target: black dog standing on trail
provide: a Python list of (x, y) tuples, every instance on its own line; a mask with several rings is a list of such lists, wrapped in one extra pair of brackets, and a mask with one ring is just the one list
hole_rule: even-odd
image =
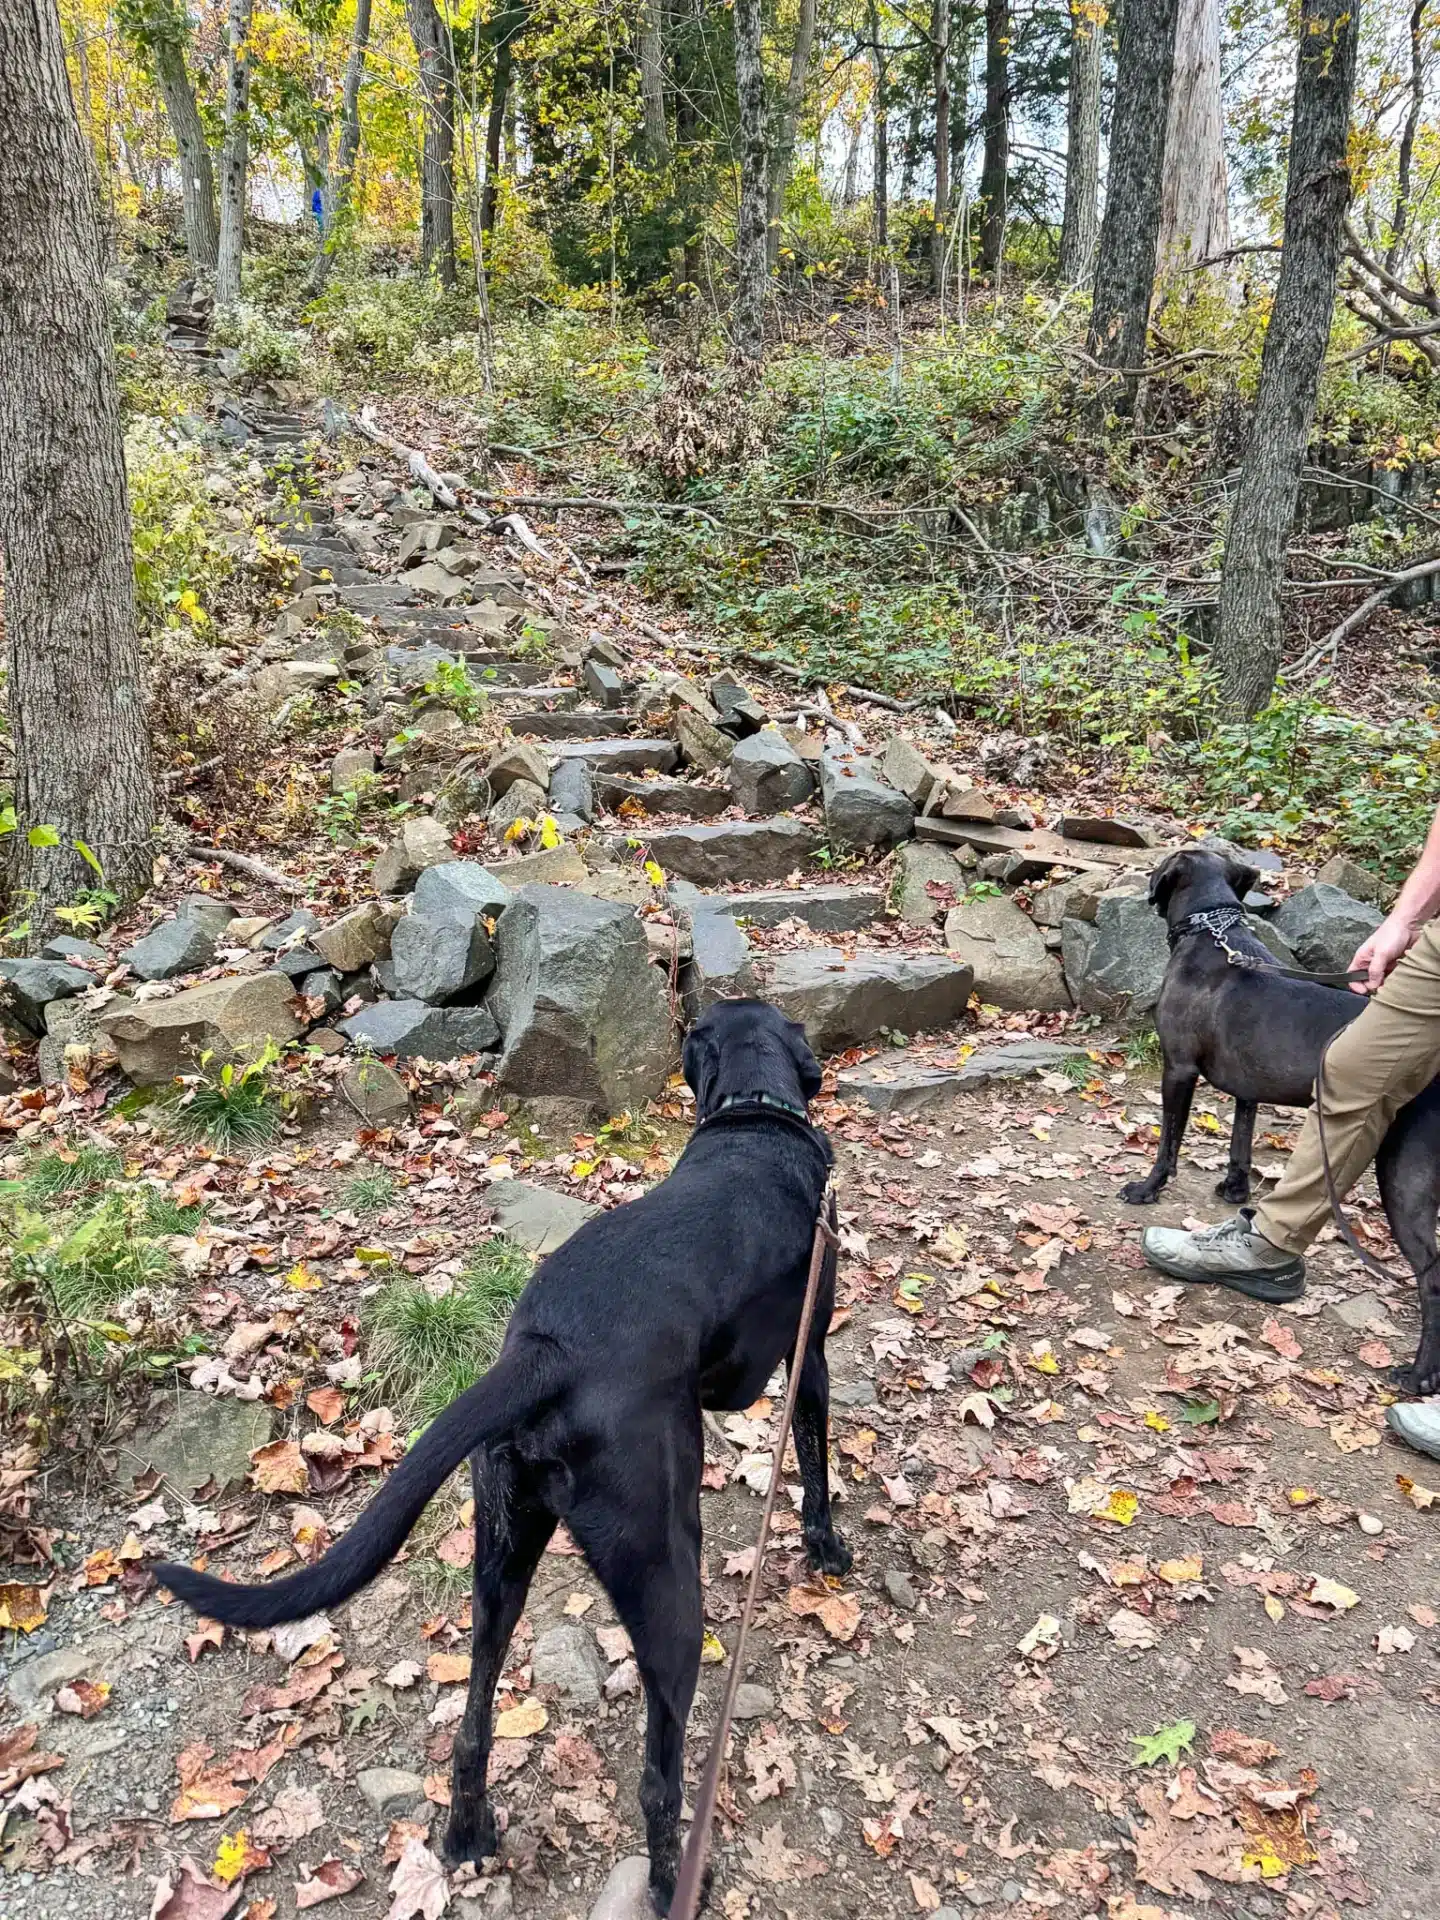
[[(1161, 1138), (1151, 1174), (1121, 1188), (1120, 1198), (1130, 1204), (1152, 1204), (1174, 1173), (1197, 1082), (1202, 1078), (1236, 1101), (1227, 1171), (1215, 1190), (1225, 1200), (1242, 1205), (1249, 1197), (1253, 1131), (1258, 1103), (1297, 1107), (1310, 1105), (1321, 1050), (1333, 1035), (1360, 1015), (1366, 999), (1346, 990), (1286, 977), (1273, 956), (1242, 922), (1241, 899), (1258, 881), (1258, 872), (1224, 855), (1193, 847), (1166, 856), (1152, 871), (1148, 898), (1166, 918), (1171, 954), (1154, 1017), (1163, 1057)], [(1436, 1222), (1440, 1207), (1440, 1083), (1439, 1079), (1397, 1114), (1375, 1158), (1376, 1177), (1392, 1234), (1421, 1280), (1422, 1337), (1414, 1366), (1397, 1370), (1396, 1380), (1408, 1394), (1440, 1391), (1440, 1265), (1437, 1261)]]
[[(693, 1028), (684, 1047), (684, 1073), (697, 1098), (697, 1127), (671, 1175), (644, 1197), (591, 1220), (539, 1266), (515, 1308), (496, 1364), (432, 1423), (346, 1534), (310, 1569), (265, 1586), (239, 1586), (173, 1563), (156, 1569), (158, 1580), (202, 1614), (238, 1626), (265, 1627), (339, 1604), (383, 1569), (451, 1470), (470, 1457), (475, 1499), (473, 1659), (466, 1710), (455, 1743), (447, 1858), (478, 1861), (497, 1849), (496, 1825), (486, 1789), (494, 1690), (539, 1557), (563, 1518), (633, 1639), (649, 1715), (640, 1799), (647, 1826), (651, 1897), (658, 1913), (667, 1914), (679, 1865), (682, 1743), (701, 1657), (700, 1502), (703, 1409), (742, 1409), (754, 1402), (782, 1358), (791, 1364), (818, 1214), (833, 1159), (827, 1139), (805, 1116), (822, 1076), (801, 1028), (767, 1004), (743, 1001), (718, 1003)], [(802, 1525), (811, 1565), (827, 1574), (847, 1573), (852, 1556), (831, 1525), (827, 1456), (828, 1378), (824, 1347), (834, 1302), (835, 1257), (827, 1252), (799, 1385), (793, 1431), (803, 1484)]]

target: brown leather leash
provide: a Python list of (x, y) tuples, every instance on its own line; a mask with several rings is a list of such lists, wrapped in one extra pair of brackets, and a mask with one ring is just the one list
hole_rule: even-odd
[(828, 1181), (818, 1210), (807, 1282), (794, 1344), (794, 1363), (790, 1369), (746, 1599), (735, 1642), (719, 1719), (711, 1742), (670, 1908), (670, 1920), (694, 1920), (699, 1910), (729, 1735), (732, 1727), (736, 1699), (745, 1668), (746, 1647), (759, 1596), (764, 1555), (781, 1478), (785, 1448), (790, 1435), (800, 1379), (827, 1247), (839, 1247), (834, 1185)]
[[(1321, 1051), (1315, 1083), (1315, 1108), (1318, 1138), (1327, 1193), (1335, 1225), (1347, 1247), (1368, 1271), (1394, 1285), (1407, 1286), (1409, 1277), (1391, 1270), (1360, 1243), (1343, 1211), (1342, 1200), (1334, 1175), (1326, 1133), (1323, 1076), (1329, 1049), (1339, 1033), (1327, 1040)], [(1439, 1257), (1413, 1276), (1417, 1285), (1422, 1285), (1440, 1261)]]

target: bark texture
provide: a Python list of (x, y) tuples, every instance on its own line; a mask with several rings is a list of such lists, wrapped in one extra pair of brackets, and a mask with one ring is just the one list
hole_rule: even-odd
[[(15, 807), (20, 829), (8, 839), (12, 912), (31, 896), (34, 928), (95, 877), (72, 844), (82, 839), (104, 864), (106, 884), (126, 902), (150, 885), (154, 792), (135, 612), (130, 530), (113, 352), (101, 281), (100, 235), (89, 155), (72, 103), (55, 0), (8, 0), (0, 10), (0, 123), (6, 128), (6, 164), (0, 175), (0, 419), (0, 542), (4, 555), (9, 714), (15, 743)], [(28, 829), (55, 827), (59, 846), (30, 846)]]
[(1397, 157), (1396, 195), (1392, 224), (1391, 242), (1386, 255), (1386, 267), (1394, 273), (1404, 259), (1412, 190), (1412, 170), (1415, 142), (1423, 110), (1426, 79), (1426, 60), (1423, 33), (1426, 0), (1415, 0), (1409, 19), (1410, 77), (1410, 97)]
[[(1124, 9), (1116, 82), (1116, 112), (1111, 141), (1108, 189), (1097, 260), (1089, 339), (1091, 355), (1106, 366), (1137, 369), (1143, 365), (1154, 285), (1169, 101), (1173, 71), (1178, 0), (1145, 0)], [(1133, 406), (1138, 380), (1128, 376), (1123, 404)]]
[(1224, 253), (1229, 247), (1228, 189), (1221, 90), (1220, 0), (1179, 0), (1173, 77), (1167, 119), (1158, 257), (1161, 276)]
[(348, 206), (361, 141), (360, 94), (367, 60), (372, 7), (371, 0), (356, 0), (356, 12), (342, 92), (341, 123), (333, 167), (329, 173), (324, 194), (324, 221), (320, 243), (310, 277), (310, 291), (317, 293), (323, 289), (333, 263), (335, 230), (343, 224)]
[(229, 0), (227, 23), (227, 67), (224, 144), (221, 161), (219, 239), (215, 292), (218, 306), (234, 306), (240, 299), (248, 172), (249, 100), (251, 68), (248, 42), (253, 0)]
[(869, 0), (868, 23), (874, 78), (873, 119), (873, 170), (872, 203), (875, 246), (882, 249), (888, 245), (888, 147), (888, 79), (886, 54), (882, 39), (878, 8), (874, 0)]
[(769, 264), (772, 270), (777, 263), (784, 203), (793, 169), (798, 123), (811, 61), (816, 22), (816, 0), (801, 0), (787, 81), (776, 116), (771, 155), (767, 220)]
[(736, 242), (736, 284), (733, 325), (734, 345), (742, 359), (759, 362), (764, 354), (765, 314), (769, 275), (767, 236), (769, 177), (766, 88), (762, 60), (763, 18), (761, 0), (733, 0), (734, 55), (739, 113), (740, 155), (740, 190)]
[(1250, 440), (1231, 510), (1221, 576), (1218, 632), (1214, 658), (1226, 711), (1249, 718), (1265, 704), (1273, 687), (1283, 644), (1281, 585), (1334, 305), (1345, 214), (1351, 190), (1347, 148), (1359, 21), (1357, 0), (1340, 10), (1329, 0), (1302, 0), (1280, 273), (1267, 332)]
[(983, 204), (980, 230), (982, 270), (993, 273), (1001, 263), (1008, 212), (1010, 69), (1009, 52), (1010, 30), (1009, 0), (986, 0), (985, 17), (986, 45), (982, 167), (979, 192)]
[(646, 154), (651, 165), (658, 168), (666, 164), (670, 154), (664, 87), (664, 44), (661, 12), (662, 0), (641, 0), (639, 15), (639, 60)]
[(1099, 176), (1104, 29), (1108, 14), (1098, 0), (1072, 0), (1070, 59), (1067, 107), (1067, 150), (1064, 205), (1059, 263), (1060, 279), (1069, 286), (1087, 285), (1093, 273), (1099, 230)]
[(932, 284), (937, 295), (943, 295), (946, 264), (950, 190), (949, 173), (950, 151), (950, 87), (949, 72), (950, 0), (934, 0), (931, 31), (932, 89), (935, 119), (934, 156), (935, 175), (932, 244)]
[(188, 23), (172, 22), (175, 30), (159, 33), (150, 48), (157, 81), (177, 151), (187, 252), (192, 269), (198, 276), (212, 276), (218, 263), (219, 229), (212, 157), (197, 107), (185, 57)]
[(485, 178), (480, 217), (481, 233), (489, 237), (494, 231), (498, 207), (501, 172), (501, 147), (513, 71), (513, 35), (505, 32), (496, 42), (491, 101), (487, 118), (485, 148)]
[(422, 263), (435, 271), (442, 285), (453, 288), (456, 278), (454, 215), (454, 77), (449, 36), (431, 0), (406, 0), (407, 19), (416, 51), (425, 106), (421, 182), (422, 220), (421, 251)]

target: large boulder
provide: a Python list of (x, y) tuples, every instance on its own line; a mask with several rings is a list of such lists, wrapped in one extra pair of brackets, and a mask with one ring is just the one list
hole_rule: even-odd
[(497, 918), (512, 899), (511, 891), (482, 864), (466, 861), (451, 861), (426, 869), (417, 880), (412, 900), (412, 911), (430, 921), (451, 920), (463, 925), (473, 924), (477, 917)]
[(525, 1097), (554, 1094), (584, 1100), (596, 1108), (616, 1113), (659, 1092), (671, 1064), (670, 1012), (664, 979), (650, 963), (644, 928), (633, 909), (552, 886), (534, 885), (520, 891), (498, 924), (496, 976), (488, 997), (505, 1043), (497, 1079), (501, 1087)]
[(140, 979), (148, 981), (166, 980), (202, 970), (215, 960), (217, 938), (198, 921), (180, 917), (165, 922), (121, 952), (120, 957)]
[(1031, 917), (1038, 926), (1058, 930), (1067, 917), (1094, 922), (1097, 901), (1114, 883), (1114, 873), (1104, 869), (1085, 872), (1047, 884), (1035, 890), (1032, 896)]
[(748, 813), (773, 814), (803, 803), (813, 792), (813, 775), (807, 764), (778, 730), (768, 727), (741, 740), (730, 755), (729, 782), (737, 802)]
[(881, 763), (884, 776), (890, 785), (905, 795), (915, 807), (924, 809), (937, 783), (938, 773), (925, 758), (913, 740), (902, 734), (896, 734), (887, 741)]
[(775, 957), (763, 996), (805, 1027), (809, 1043), (819, 1053), (866, 1042), (884, 1029), (910, 1034), (947, 1028), (963, 1016), (973, 983), (971, 969), (943, 956), (859, 950), (850, 955), (838, 948), (798, 949)]
[(474, 916), (468, 925), (457, 919), (432, 919), (413, 913), (399, 921), (392, 936), (391, 955), (396, 991), (403, 997), (418, 999), (439, 1006), (478, 986), (494, 972), (494, 953), (482, 923)]
[(284, 1044), (298, 1037), (303, 1027), (295, 1009), (295, 986), (283, 973), (269, 971), (223, 978), (179, 992), (171, 998), (107, 1007), (96, 1024), (114, 1045), (122, 1070), (139, 1085), (161, 1084), (183, 1072), (193, 1071), (203, 1052), (226, 1061), (255, 1055), (268, 1043)]
[(902, 846), (897, 854), (892, 891), (892, 898), (902, 920), (911, 926), (929, 927), (955, 903), (956, 896), (966, 883), (964, 874), (950, 849), (931, 842), (915, 841)]
[(1317, 882), (1294, 894), (1274, 915), (1274, 927), (1296, 956), (1299, 965), (1310, 971), (1336, 973), (1350, 969), (1354, 954), (1381, 922), (1379, 911), (1329, 883)]
[(45, 1008), (51, 1001), (71, 997), (94, 985), (94, 980), (85, 970), (59, 961), (16, 958), (0, 960), (0, 982), (4, 982), (3, 999), (6, 1011), (31, 1033), (40, 1034), (46, 1030)]
[(819, 846), (819, 837), (815, 830), (799, 821), (782, 816), (759, 822), (741, 822), (662, 829), (647, 836), (651, 854), (668, 874), (701, 885), (710, 886), (784, 879)]
[(828, 837), (837, 846), (888, 848), (913, 837), (916, 807), (880, 775), (876, 761), (852, 751), (829, 751), (821, 757), (821, 790)]
[(523, 780), (539, 788), (543, 794), (549, 783), (549, 758), (543, 750), (527, 743), (515, 742), (494, 757), (484, 770), (494, 796), (502, 796), (517, 780)]
[(734, 741), (701, 716), (685, 706), (674, 708), (672, 726), (679, 751), (686, 763), (705, 773), (727, 765), (734, 745)]
[(1043, 935), (1028, 916), (1006, 895), (961, 901), (945, 917), (944, 936), (947, 949), (974, 971), (974, 989), (983, 1001), (1009, 1011), (1063, 1012), (1071, 1005), (1059, 959), (1046, 948)]
[(1062, 922), (1062, 951), (1065, 980), (1076, 1005), (1086, 1012), (1141, 1021), (1153, 1012), (1170, 956), (1164, 922), (1142, 894), (1110, 895), (1096, 901), (1094, 923), (1071, 917)]
[(410, 890), (422, 872), (432, 866), (452, 861), (453, 855), (450, 834), (439, 822), (429, 816), (417, 815), (404, 822), (396, 838), (376, 859), (370, 876), (378, 894), (392, 894)]
[(433, 1007), (415, 998), (379, 1000), (339, 1024), (339, 1031), (356, 1046), (373, 1053), (404, 1058), (420, 1057), (434, 1061), (444, 1061), (475, 1053), (493, 1051), (499, 1042), (499, 1029), (487, 1006)]

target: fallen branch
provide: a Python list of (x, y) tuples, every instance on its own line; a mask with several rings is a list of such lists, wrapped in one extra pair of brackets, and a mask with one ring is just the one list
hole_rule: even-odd
[(1287, 677), (1296, 677), (1309, 671), (1328, 654), (1334, 660), (1342, 643), (1352, 633), (1399, 588), (1412, 582), (1440, 574), (1440, 556), (1395, 573), (1378, 589), (1364, 600), (1292, 669), (1287, 670)]
[(294, 880), (255, 858), (224, 848), (209, 846), (189, 845), (183, 851), (183, 857), (198, 864), (213, 861), (228, 866), (277, 890), (292, 896), (304, 896), (309, 890), (307, 884)]
[(715, 517), (704, 510), (689, 504), (648, 500), (620, 500), (597, 496), (554, 496), (505, 494), (472, 487), (477, 498), (501, 504), (508, 508), (522, 507), (542, 511), (595, 511), (624, 516), (634, 512), (679, 513), (701, 518), (718, 529), (720, 524)]
[[(460, 511), (460, 504), (454, 492), (419, 451), (408, 447), (375, 425), (370, 409), (366, 408), (352, 418), (352, 424), (362, 435), (404, 461), (413, 478), (430, 492), (439, 505), (449, 510)], [(480, 515), (481, 524), (488, 524), (488, 517)]]

